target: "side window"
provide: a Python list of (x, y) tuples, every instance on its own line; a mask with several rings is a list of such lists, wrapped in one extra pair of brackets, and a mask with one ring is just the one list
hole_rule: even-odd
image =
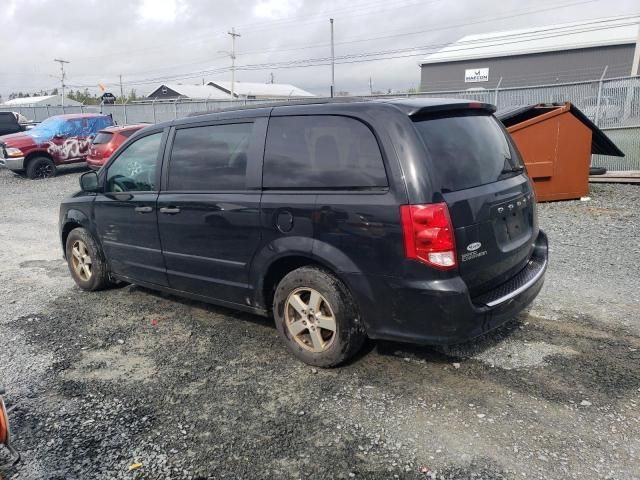
[(126, 148), (109, 167), (107, 172), (106, 187), (106, 192), (151, 191), (157, 190), (156, 180), (158, 154), (162, 137), (162, 132), (158, 132), (139, 139)]
[(198, 191), (240, 190), (246, 188), (247, 153), (252, 135), (254, 123), (237, 123), (186, 128), (176, 130), (169, 164), (168, 181), (168, 190)]
[(337, 116), (318, 116), (307, 116), (272, 117), (269, 122), (265, 151), (263, 175), (263, 188), (349, 188), (384, 187), (388, 185), (381, 153), (375, 137), (369, 128), (361, 122), (352, 118)]
[(81, 118), (76, 120), (66, 120), (62, 125), (58, 133), (65, 137), (75, 136), (79, 135), (82, 129), (82, 122)]

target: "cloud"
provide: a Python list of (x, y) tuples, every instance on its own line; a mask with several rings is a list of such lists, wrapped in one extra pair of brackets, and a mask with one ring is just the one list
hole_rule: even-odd
[[(75, 90), (87, 87), (96, 92), (98, 81), (114, 91), (119, 91), (119, 74), (123, 75), (125, 91), (134, 87), (139, 94), (149, 92), (164, 78), (190, 74), (188, 78), (170, 80), (193, 84), (208, 80), (230, 80), (230, 71), (216, 71), (229, 67), (229, 58), (217, 52), (230, 49), (229, 31), (233, 26), (239, 34), (237, 66), (268, 64), (272, 67), (236, 71), (236, 80), (266, 82), (274, 74), (276, 82), (289, 83), (318, 94), (329, 93), (330, 66), (274, 68), (272, 64), (303, 59), (329, 57), (329, 17), (335, 18), (335, 50), (337, 56), (447, 43), (469, 34), (638, 12), (638, 0), (596, 1), (567, 8), (554, 8), (560, 3), (556, 0), (354, 0), (347, 2), (336, 0), (83, 0), (0, 0), (12, 16), (0, 29), (0, 49), (3, 66), (0, 70), (0, 93), (5, 97), (12, 92), (33, 92), (59, 87), (59, 69), (52, 59), (63, 58), (72, 62), (66, 66), (68, 84)], [(375, 90), (401, 90), (418, 86), (420, 78), (419, 56), (371, 62), (336, 65), (336, 88), (354, 94), (368, 93), (370, 76)], [(509, 13), (552, 7), (556, 10), (501, 20), (495, 18)], [(562, 4), (581, 0), (561, 0)], [(154, 80), (140, 85), (140, 80)]]
[(301, 7), (302, 3), (302, 0), (259, 0), (253, 9), (253, 14), (259, 18), (278, 19), (289, 16)]
[(138, 9), (138, 13), (141, 21), (151, 21), (167, 23), (175, 22), (176, 18), (180, 15), (185, 13), (187, 9), (187, 4), (182, 0), (142, 0), (142, 2)]

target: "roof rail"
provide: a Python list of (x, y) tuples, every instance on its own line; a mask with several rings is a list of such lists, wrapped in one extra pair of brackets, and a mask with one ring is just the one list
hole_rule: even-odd
[(281, 101), (258, 103), (247, 105), (238, 105), (214, 110), (194, 112), (187, 115), (189, 117), (232, 111), (256, 109), (261, 108), (272, 108), (276, 107), (289, 106), (322, 104), (364, 102), (371, 101), (371, 99), (356, 97), (335, 97), (333, 98), (299, 99), (293, 99), (289, 101)]

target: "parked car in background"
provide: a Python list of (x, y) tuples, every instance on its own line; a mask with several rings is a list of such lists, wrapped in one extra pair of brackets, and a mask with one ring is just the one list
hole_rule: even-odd
[(599, 115), (598, 112), (598, 97), (588, 97), (583, 100), (581, 110), (591, 121), (595, 122), (597, 116), (598, 122), (598, 126), (607, 126), (614, 125), (620, 122), (622, 118), (623, 109), (622, 106), (616, 103), (616, 99), (613, 97), (602, 96), (600, 100)]
[(21, 132), (26, 130), (26, 124), (20, 122), (17, 116), (12, 112), (0, 112), (0, 136), (10, 134)]
[(59, 220), (61, 246), (76, 284), (84, 290), (98, 290), (120, 280), (263, 315), (273, 315), (280, 336), (291, 352), (304, 362), (321, 367), (337, 366), (357, 353), (366, 337), (424, 344), (455, 344), (483, 334), (512, 318), (534, 300), (542, 286), (548, 258), (546, 236), (538, 227), (535, 197), (519, 153), (489, 104), (452, 99), (408, 99), (371, 102), (334, 102), (267, 106), (195, 116), (145, 128), (118, 150), (99, 172), (87, 172), (80, 177), (82, 191), (62, 201)]
[(87, 163), (88, 167), (94, 170), (101, 168), (119, 146), (122, 144), (134, 133), (148, 125), (149, 124), (134, 124), (136, 125), (114, 126), (103, 129), (98, 132), (92, 141), (87, 158)]
[(89, 145), (98, 131), (114, 124), (111, 115), (93, 114), (70, 114), (50, 117), (31, 129), (0, 137), (0, 164), (18, 173), (25, 173), (31, 179), (53, 177), (56, 173), (56, 167), (60, 165), (84, 162), (89, 152)]

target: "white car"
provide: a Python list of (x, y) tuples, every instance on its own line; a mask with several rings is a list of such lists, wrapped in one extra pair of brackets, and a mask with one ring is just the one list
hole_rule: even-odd
[[(622, 115), (622, 107), (614, 102), (614, 98), (603, 96), (600, 100), (599, 114), (597, 119), (599, 126), (610, 125), (620, 122)], [(588, 97), (583, 100), (581, 109), (588, 118), (595, 122), (598, 109), (598, 101), (597, 97)]]

